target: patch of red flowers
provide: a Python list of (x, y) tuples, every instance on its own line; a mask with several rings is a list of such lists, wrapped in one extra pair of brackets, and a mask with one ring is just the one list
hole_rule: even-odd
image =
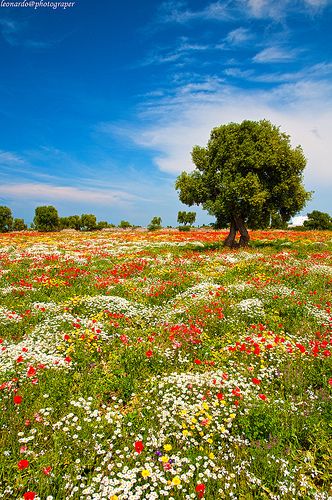
[(20, 470), (24, 470), (25, 468), (29, 467), (29, 461), (25, 459), (21, 460), (20, 460), (17, 465)]
[(139, 454), (143, 451), (144, 447), (143, 442), (141, 441), (137, 441), (134, 443), (135, 451)]
[(203, 483), (199, 483), (198, 485), (197, 483), (195, 490), (198, 494), (198, 497), (201, 498), (204, 496), (205, 488), (206, 488), (204, 484)]
[(261, 400), (265, 401), (267, 398), (265, 394), (258, 394), (258, 396)]
[(24, 500), (34, 500), (36, 496), (36, 493), (32, 491), (29, 491), (23, 494), (23, 496)]

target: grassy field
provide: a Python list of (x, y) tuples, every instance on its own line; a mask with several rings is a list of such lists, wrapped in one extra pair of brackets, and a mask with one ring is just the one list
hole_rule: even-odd
[(253, 232), (250, 249), (230, 251), (222, 247), (225, 232), (195, 231), (187, 233), (163, 232), (29, 233), (0, 235), (0, 499), (191, 499), (332, 499), (332, 332), (331, 288), (332, 280), (332, 232)]

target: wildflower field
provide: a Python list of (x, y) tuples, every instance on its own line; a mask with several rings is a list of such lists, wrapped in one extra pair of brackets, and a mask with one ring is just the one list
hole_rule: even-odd
[(250, 248), (230, 251), (222, 246), (225, 232), (199, 230), (185, 233), (174, 232), (14, 233), (0, 236), (0, 499), (187, 499), (332, 499), (332, 321), (331, 296), (332, 274), (332, 232), (252, 231)]

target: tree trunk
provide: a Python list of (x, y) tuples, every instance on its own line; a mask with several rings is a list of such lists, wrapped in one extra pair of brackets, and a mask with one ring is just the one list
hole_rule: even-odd
[(228, 235), (224, 241), (224, 245), (228, 247), (233, 248), (235, 245), (235, 241), (237, 230), (237, 226), (235, 221), (232, 217), (229, 234)]
[(240, 247), (244, 247), (248, 246), (250, 239), (250, 237), (246, 227), (241, 217), (234, 217), (238, 229), (240, 233), (240, 237), (239, 244)]
[[(228, 235), (224, 241), (224, 245), (230, 248), (241, 247), (247, 247), (250, 240), (249, 234), (245, 225), (242, 219), (242, 217), (238, 216), (234, 216), (231, 220), (230, 230)], [(236, 236), (238, 230), (240, 233), (240, 239), (238, 244), (235, 240)]]

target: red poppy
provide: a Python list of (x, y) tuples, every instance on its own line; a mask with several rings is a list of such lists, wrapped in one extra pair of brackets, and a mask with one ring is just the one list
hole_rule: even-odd
[(52, 467), (50, 466), (43, 468), (43, 473), (48, 476), (50, 473), (52, 469)]
[(198, 494), (199, 498), (202, 498), (204, 496), (205, 488), (206, 488), (204, 484), (203, 483), (199, 483), (198, 485), (197, 483), (195, 490)]
[(15, 405), (16, 404), (18, 405), (21, 404), (23, 399), (22, 396), (18, 395), (15, 395), (13, 399)]
[(264, 394), (258, 394), (258, 397), (264, 401), (267, 399), (266, 395)]
[(27, 374), (28, 377), (31, 377), (36, 374), (36, 369), (32, 366), (31, 365), (28, 369)]
[(329, 385), (331, 385), (332, 387), (332, 379), (331, 377), (328, 381)]
[(17, 465), (20, 470), (23, 470), (29, 466), (29, 461), (25, 459), (21, 460), (20, 460)]
[(195, 359), (194, 362), (195, 364), (199, 365), (203, 362), (201, 360), (197, 359)]
[(261, 384), (260, 383), (260, 380), (256, 378), (252, 378), (252, 382), (257, 385)]
[(135, 451), (139, 454), (143, 451), (144, 447), (143, 442), (141, 441), (137, 441), (134, 443)]
[(152, 350), (148, 350), (146, 353), (146, 357), (151, 358), (153, 354)]
[(64, 359), (67, 363), (70, 363), (72, 359), (68, 356)]
[(24, 500), (34, 500), (36, 496), (36, 493), (32, 491), (29, 491), (23, 494), (23, 496)]
[(305, 353), (306, 351), (305, 347), (301, 344), (297, 343), (296, 346), (300, 351), (301, 353)]

